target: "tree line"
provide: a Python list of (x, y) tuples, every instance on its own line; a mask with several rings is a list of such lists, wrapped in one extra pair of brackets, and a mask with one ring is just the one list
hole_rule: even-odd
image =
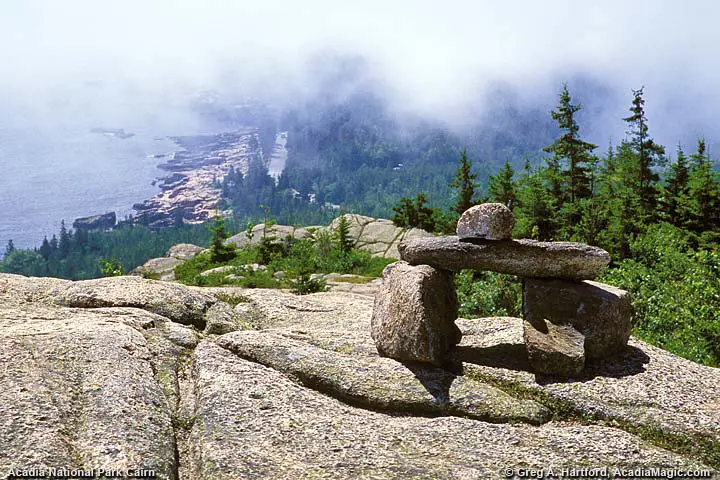
[(692, 154), (686, 155), (681, 145), (677, 146), (676, 158), (672, 162), (663, 147), (652, 139), (645, 110), (644, 89), (633, 90), (629, 115), (623, 119), (627, 126), (627, 135), (617, 146), (609, 145), (604, 154), (597, 154), (598, 146), (583, 140), (576, 116), (582, 105), (573, 102), (568, 87), (564, 84), (556, 108), (550, 114), (561, 132), (559, 138), (542, 150), (547, 154), (543, 165), (533, 166), (528, 159), (518, 173), (508, 159), (498, 173), (490, 176), (485, 197), (479, 195), (475, 174), (464, 150), (460, 157), (460, 164), (450, 185), (455, 191), (456, 202), (451, 211), (428, 208), (426, 195), (421, 192), (413, 199), (403, 197), (393, 210), (395, 223), (402, 226), (413, 226), (447, 233), (451, 232), (459, 215), (472, 205), (486, 201), (495, 201), (505, 204), (514, 211), (516, 218), (515, 236), (544, 240), (578, 241), (603, 247), (617, 259), (629, 258), (631, 241), (646, 232), (649, 226), (662, 222), (666, 222), (687, 232), (694, 247), (717, 248), (720, 237), (720, 184), (704, 138), (699, 138)]

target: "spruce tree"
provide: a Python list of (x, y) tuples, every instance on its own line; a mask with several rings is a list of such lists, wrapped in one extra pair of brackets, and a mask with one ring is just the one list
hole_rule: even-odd
[(476, 184), (474, 182), (477, 176), (476, 172), (471, 174), (472, 162), (467, 159), (467, 152), (464, 148), (461, 153), (460, 164), (453, 179), (449, 185), (458, 190), (458, 200), (453, 210), (459, 215), (475, 204), (474, 200)]
[(718, 189), (718, 180), (716, 175), (713, 171), (709, 156), (707, 153), (705, 139), (699, 139), (696, 153), (690, 155), (691, 161), (689, 176), (689, 194), (691, 201), (691, 229), (698, 234), (718, 228), (720, 221), (720, 193)]
[(434, 212), (432, 208), (426, 206), (427, 199), (424, 192), (419, 192), (414, 201), (404, 197), (400, 199), (399, 204), (393, 208), (394, 213), (391, 219), (396, 226), (403, 227), (415, 227), (423, 229), (430, 232), (434, 231), (436, 226)]
[(524, 171), (518, 182), (517, 197), (519, 206), (515, 210), (517, 220), (516, 229), (520, 236), (532, 238), (539, 240), (551, 240), (553, 234), (551, 216), (551, 196), (546, 179), (547, 169), (540, 169), (534, 172), (526, 158)]
[(48, 240), (46, 235), (43, 240), (39, 251), (42, 256), (44, 260), (48, 260), (52, 252), (52, 248), (49, 241)]
[(573, 104), (566, 84), (564, 83), (557, 109), (551, 112), (552, 119), (558, 122), (558, 127), (565, 133), (551, 145), (546, 147), (544, 151), (553, 155), (547, 160), (548, 168), (548, 177), (553, 198), (554, 207), (563, 212), (558, 229), (564, 228), (568, 230), (565, 234), (570, 237), (581, 216), (581, 200), (589, 198), (591, 193), (590, 180), (588, 173), (588, 166), (591, 161), (592, 151), (598, 147), (579, 138), (579, 127), (574, 115), (582, 108), (580, 104)]
[(213, 234), (210, 249), (212, 263), (222, 263), (232, 260), (236, 255), (235, 248), (233, 244), (226, 245), (224, 242), (229, 236), (225, 229), (225, 224), (224, 220), (221, 216), (217, 216), (214, 224), (212, 228)]
[(665, 219), (670, 223), (680, 228), (687, 228), (690, 218), (691, 210), (689, 190), (689, 170), (688, 161), (681, 146), (678, 143), (677, 157), (675, 162), (671, 164), (669, 172), (665, 181), (662, 204), (664, 208)]
[(649, 137), (647, 119), (645, 114), (643, 92), (644, 86), (637, 90), (633, 90), (633, 98), (632, 105), (629, 110), (633, 114), (623, 119), (628, 125), (628, 139), (621, 144), (621, 148), (625, 146), (624, 166), (629, 179), (635, 185), (628, 185), (629, 188), (635, 188), (639, 197), (641, 220), (645, 224), (650, 223), (654, 220), (657, 204), (659, 174), (654, 170), (661, 166), (664, 161), (665, 148), (655, 142)]
[(345, 215), (341, 215), (339, 219), (337, 228), (335, 234), (336, 232), (337, 245), (342, 254), (346, 255), (350, 253), (354, 246), (354, 242), (352, 240), (350, 236), (350, 228)]
[(71, 236), (66, 227), (64, 220), (61, 220), (60, 229), (59, 235), (58, 248), (60, 252), (61, 258), (66, 258), (69, 253), (71, 245), (70, 246)]
[(514, 176), (514, 171), (508, 160), (506, 161), (502, 170), (497, 175), (491, 176), (489, 180), (488, 189), (491, 199), (496, 202), (502, 203), (511, 209), (517, 204), (516, 183), (513, 178)]
[(7, 244), (6, 247), (4, 256), (6, 256), (6, 257), (12, 253), (16, 250), (16, 248), (12, 239), (10, 239)]

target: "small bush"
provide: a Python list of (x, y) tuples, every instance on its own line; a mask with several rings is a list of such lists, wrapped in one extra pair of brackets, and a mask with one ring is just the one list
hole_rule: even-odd
[(459, 306), (459, 313), (461, 317), (472, 318), (494, 316), (522, 316), (522, 286), (518, 277), (491, 272), (478, 272), (470, 270), (464, 270), (456, 274), (455, 282)]
[(241, 303), (250, 303), (251, 299), (245, 296), (241, 295), (233, 294), (219, 293), (215, 295), (217, 299), (230, 305), (234, 307), (235, 306)]
[(631, 258), (622, 261), (604, 273), (599, 280), (630, 291), (635, 312), (635, 323), (634, 334), (651, 343), (683, 357), (710, 366), (720, 366), (720, 253), (713, 251), (694, 251), (689, 245), (689, 238), (684, 232), (668, 224), (658, 224), (649, 228), (647, 233), (630, 244)]
[(105, 277), (112, 276), (120, 276), (124, 275), (124, 269), (122, 263), (116, 258), (108, 259), (102, 257), (99, 261), (100, 265), (100, 270), (101, 274)]
[(311, 279), (309, 275), (302, 275), (295, 280), (291, 282), (293, 292), (301, 295), (325, 291), (326, 287), (325, 281), (321, 279)]

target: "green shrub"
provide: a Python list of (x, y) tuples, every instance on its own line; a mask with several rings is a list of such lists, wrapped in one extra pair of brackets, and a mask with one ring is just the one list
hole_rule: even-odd
[(645, 235), (630, 243), (631, 258), (624, 260), (604, 273), (599, 280), (630, 291), (635, 312), (634, 334), (651, 343), (685, 358), (710, 366), (720, 366), (720, 253), (713, 251), (695, 251), (689, 247), (689, 239), (686, 233), (668, 224), (658, 224), (650, 227)]
[(116, 258), (108, 259), (102, 257), (99, 261), (100, 265), (100, 270), (101, 274), (105, 277), (112, 276), (120, 276), (124, 275), (124, 269), (122, 263)]
[(459, 313), (461, 317), (471, 318), (495, 316), (522, 316), (522, 286), (520, 280), (515, 276), (489, 272), (478, 272), (470, 270), (464, 270), (456, 273), (455, 282), (459, 306)]
[(318, 292), (325, 291), (326, 287), (325, 281), (321, 279), (312, 279), (309, 275), (305, 274), (300, 276), (295, 280), (291, 282), (293, 292), (301, 295)]
[(250, 303), (251, 299), (245, 296), (236, 294), (218, 293), (214, 295), (217, 299), (230, 305), (234, 307), (235, 306), (241, 303)]

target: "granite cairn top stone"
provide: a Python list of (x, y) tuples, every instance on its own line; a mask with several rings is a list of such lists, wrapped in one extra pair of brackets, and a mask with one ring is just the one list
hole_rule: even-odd
[(480, 205), (476, 205), (466, 210), (460, 218), (457, 224), (457, 235), (460, 240), (471, 239), (498, 240), (504, 240), (512, 238), (512, 232), (515, 222), (514, 216), (511, 210), (501, 203), (485, 203)]

